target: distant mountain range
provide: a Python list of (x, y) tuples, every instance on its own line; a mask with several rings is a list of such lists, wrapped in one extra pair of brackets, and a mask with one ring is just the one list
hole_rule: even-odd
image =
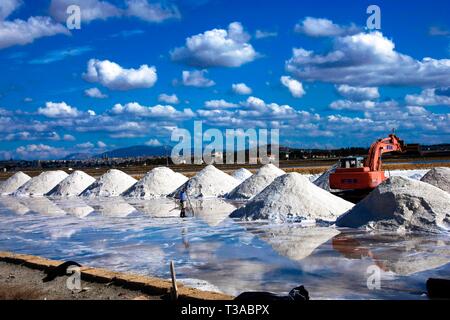
[(108, 157), (109, 158), (124, 158), (131, 157), (160, 156), (166, 156), (168, 153), (170, 156), (171, 147), (167, 146), (154, 146), (138, 145), (134, 146), (116, 149), (99, 154), (95, 155), (83, 153), (76, 153), (70, 154), (63, 159), (66, 160), (85, 160), (90, 158), (97, 159)]

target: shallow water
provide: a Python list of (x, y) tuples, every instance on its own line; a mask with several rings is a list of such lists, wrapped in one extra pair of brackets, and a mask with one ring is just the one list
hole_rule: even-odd
[[(43, 256), (51, 259), (72, 260), (88, 265), (169, 278), (169, 261), (174, 260), (178, 278), (189, 285), (236, 295), (243, 291), (260, 290), (285, 293), (295, 286), (304, 284), (313, 299), (423, 299), (426, 279), (430, 277), (450, 277), (450, 237), (446, 235), (408, 235), (376, 234), (362, 231), (338, 230), (328, 227), (306, 228), (297, 224), (274, 225), (258, 222), (242, 222), (229, 219), (228, 215), (238, 204), (213, 199), (193, 203), (195, 216), (182, 219), (176, 203), (169, 199), (149, 200), (125, 200), (120, 198), (86, 201), (82, 199), (51, 200), (44, 198), (22, 198), (0, 197), (0, 249)], [(369, 266), (379, 267), (381, 278), (380, 289), (368, 290), (367, 283)]]

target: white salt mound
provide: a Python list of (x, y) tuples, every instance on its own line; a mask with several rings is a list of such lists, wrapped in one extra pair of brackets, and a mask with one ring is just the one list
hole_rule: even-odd
[(85, 197), (93, 198), (94, 197), (111, 197), (118, 196), (137, 182), (137, 180), (125, 173), (119, 170), (115, 169), (110, 169), (104, 174), (96, 181), (80, 194), (80, 196)]
[(31, 179), (31, 177), (24, 173), (20, 171), (19, 171), (0, 184), (0, 195), (4, 196), (5, 195), (9, 195), (14, 192), (19, 188), (22, 186)]
[(188, 196), (192, 198), (222, 197), (228, 192), (235, 188), (240, 183), (241, 182), (224, 172), (216, 168), (212, 165), (208, 165), (174, 192), (169, 195), (178, 198), (181, 191), (186, 187)]
[(51, 190), (64, 179), (69, 175), (60, 169), (56, 171), (49, 171), (43, 172), (39, 175), (29, 180), (12, 194), (15, 196), (43, 196)]
[(247, 220), (266, 219), (279, 223), (288, 221), (292, 219), (297, 220), (333, 221), (339, 216), (353, 207), (353, 204), (338, 197), (318, 187), (312, 183), (305, 177), (297, 173), (288, 173), (277, 178), (267, 187), (244, 206), (233, 212), (230, 216)]
[(183, 175), (172, 170), (166, 167), (157, 167), (149, 172), (140, 180), (122, 194), (123, 197), (140, 198), (154, 198), (163, 197), (173, 192), (189, 179)]
[(66, 197), (77, 196), (93, 183), (94, 183), (96, 179), (87, 174), (82, 171), (77, 171), (72, 172), (73, 173), (63, 180), (49, 192), (45, 195), (53, 197)]
[(231, 175), (231, 176), (240, 181), (244, 181), (245, 180), (251, 176), (253, 175), (250, 171), (244, 168), (240, 168), (242, 169), (235, 170)]
[(340, 227), (350, 227), (354, 228), (363, 227), (369, 229), (376, 229), (394, 231), (415, 231), (436, 232), (449, 229), (450, 223), (450, 194), (438, 188), (427, 183), (403, 177), (391, 177), (381, 184), (351, 210), (337, 219), (336, 225)]
[(276, 178), (286, 173), (272, 164), (267, 164), (262, 167), (253, 175), (247, 179), (226, 195), (226, 198), (235, 200), (242, 199), (249, 199), (253, 197), (263, 190), (266, 187), (273, 182), (275, 178)]
[(335, 172), (339, 165), (339, 163), (337, 163), (332, 166), (326, 171), (322, 174), (316, 179), (315, 179), (313, 183), (319, 187), (325, 190), (329, 191), (331, 190), (329, 182), (329, 178), (330, 174)]
[(424, 182), (428, 183), (450, 193), (450, 168), (442, 167), (437, 167), (439, 168), (434, 168), (430, 170), (422, 177), (421, 181)]

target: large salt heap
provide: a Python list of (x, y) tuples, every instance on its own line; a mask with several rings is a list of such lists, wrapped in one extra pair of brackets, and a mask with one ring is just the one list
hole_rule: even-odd
[(240, 181), (243, 181), (252, 176), (252, 173), (248, 170), (244, 168), (240, 168), (240, 169), (234, 171), (231, 175), (231, 176)]
[(332, 166), (326, 171), (322, 174), (316, 179), (315, 179), (313, 183), (319, 187), (325, 190), (329, 191), (331, 190), (330, 186), (329, 181), (330, 174), (335, 172), (339, 165), (339, 163), (337, 163)]
[(428, 183), (437, 187), (445, 191), (450, 193), (450, 168), (442, 167), (437, 167), (439, 168), (434, 168), (430, 170), (422, 177), (421, 181)]
[(381, 184), (351, 210), (347, 212), (336, 220), (336, 225), (340, 227), (349, 227), (356, 228), (360, 227), (393, 231), (423, 231), (434, 232), (448, 229), (450, 225), (450, 194), (438, 188), (427, 183), (403, 177), (391, 177)]
[(31, 179), (31, 177), (24, 173), (20, 171), (19, 171), (0, 184), (0, 195), (4, 196), (5, 195), (9, 195), (14, 192), (19, 188), (22, 186)]
[(137, 182), (137, 180), (125, 173), (119, 170), (115, 169), (110, 169), (104, 174), (96, 181), (80, 194), (80, 196), (92, 198), (95, 197), (109, 197), (118, 196)]
[(163, 197), (173, 192), (188, 180), (188, 178), (181, 174), (175, 172), (169, 168), (165, 167), (157, 167), (149, 172), (140, 180), (123, 193), (121, 196), (135, 198), (154, 198)]
[(233, 212), (230, 216), (249, 220), (266, 219), (276, 222), (285, 222), (291, 219), (298, 220), (334, 221), (339, 216), (353, 207), (353, 204), (338, 197), (318, 187), (312, 183), (305, 177), (297, 173), (288, 173), (277, 178), (267, 187), (244, 206)]
[(272, 164), (267, 164), (262, 167), (253, 175), (247, 179), (226, 195), (226, 198), (235, 200), (242, 199), (249, 199), (253, 197), (274, 181), (274, 179), (286, 173)]
[(49, 171), (43, 172), (39, 175), (33, 178), (28, 181), (13, 193), (14, 196), (43, 196), (51, 190), (64, 179), (69, 175), (60, 169), (56, 171)]
[(66, 197), (77, 196), (93, 183), (94, 183), (96, 179), (87, 174), (82, 171), (77, 171), (72, 172), (73, 173), (63, 180), (49, 192), (45, 195), (52, 197)]
[(216, 168), (212, 165), (208, 165), (174, 192), (169, 195), (178, 198), (181, 191), (186, 187), (188, 196), (192, 198), (198, 198), (219, 197), (223, 196), (228, 192), (235, 188), (240, 182), (240, 181), (232, 177), (226, 173)]

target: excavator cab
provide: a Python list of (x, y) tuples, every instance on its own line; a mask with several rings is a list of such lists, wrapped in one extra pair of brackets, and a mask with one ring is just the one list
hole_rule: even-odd
[(364, 158), (362, 157), (348, 157), (340, 159), (340, 168), (360, 168), (364, 166), (363, 161), (364, 163)]

